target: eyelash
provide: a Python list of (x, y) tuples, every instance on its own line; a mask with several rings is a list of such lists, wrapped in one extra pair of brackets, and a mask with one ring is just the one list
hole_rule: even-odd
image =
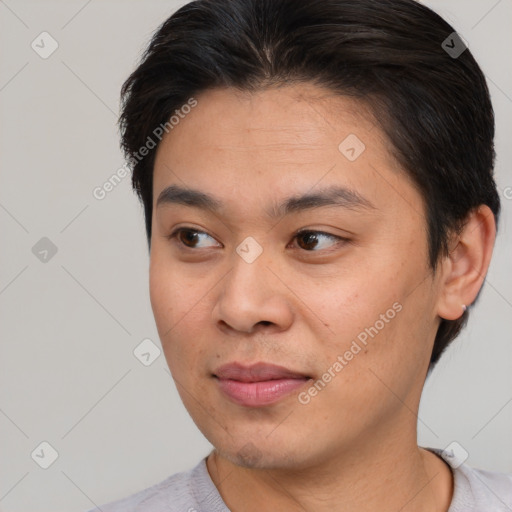
[[(311, 250), (311, 251), (304, 250), (304, 252), (314, 253), (317, 252), (329, 252), (336, 249), (334, 248), (338, 245), (343, 245), (350, 242), (350, 239), (322, 231), (309, 229), (304, 229), (296, 232), (293, 237), (292, 241), (304, 234), (311, 234), (322, 235), (337, 242), (334, 247), (320, 251)], [(177, 237), (180, 232), (191, 232), (199, 234), (203, 234), (212, 237), (206, 232), (190, 227), (180, 227), (175, 230), (169, 235), (165, 236), (169, 240), (176, 239), (177, 243), (185, 250), (197, 251), (197, 248), (189, 247), (182, 243)]]

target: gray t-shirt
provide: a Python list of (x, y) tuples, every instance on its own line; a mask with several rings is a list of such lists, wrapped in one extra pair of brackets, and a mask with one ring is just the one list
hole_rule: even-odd
[[(109, 503), (98, 508), (93, 509), (87, 512), (230, 512), (216, 488), (208, 472), (205, 457), (191, 470), (175, 474), (155, 485), (121, 500)], [(452, 501), (448, 512), (512, 512), (512, 475), (471, 468), (463, 464), (452, 470), (454, 478), (454, 489)], [(443, 450), (425, 448), (441, 456)]]

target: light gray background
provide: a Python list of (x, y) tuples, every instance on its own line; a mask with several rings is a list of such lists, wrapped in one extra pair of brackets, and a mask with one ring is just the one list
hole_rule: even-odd
[[(117, 116), (120, 85), (133, 69), (152, 32), (184, 1), (40, 1), (0, 0), (0, 42), (2, 50), (0, 73), (0, 163), (1, 167), (0, 216), (2, 243), (0, 274), (0, 312), (1, 346), (0, 369), (0, 509), (5, 512), (79, 512), (155, 484), (173, 473), (192, 467), (211, 449), (182, 406), (162, 355), (148, 368), (133, 356), (133, 349), (146, 337), (159, 344), (148, 295), (148, 261), (141, 209), (127, 178), (100, 202), (91, 193), (125, 163), (118, 148)], [(488, 78), (497, 117), (497, 178), (504, 209), (494, 259), (480, 303), (474, 308), (468, 328), (452, 346), (427, 383), (420, 412), (419, 444), (443, 448), (456, 439), (469, 453), (468, 464), (493, 470), (512, 472), (511, 271), (511, 188), (512, 76), (510, 64), (512, 0), (437, 0), (426, 2), (449, 20), (465, 38)], [(48, 469), (39, 468), (30, 455), (42, 441), (50, 442), (60, 456)], [(41, 31), (48, 31), (60, 46), (48, 59), (42, 59), (30, 46)], [(57, 254), (44, 264), (30, 250), (43, 237), (48, 237), (58, 248)]]

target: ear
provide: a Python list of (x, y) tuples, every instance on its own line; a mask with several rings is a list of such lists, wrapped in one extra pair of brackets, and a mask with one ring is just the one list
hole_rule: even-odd
[(460, 234), (453, 238), (449, 255), (443, 258), (440, 266), (441, 272), (440, 292), (437, 304), (437, 315), (447, 320), (455, 320), (462, 316), (465, 310), (464, 306), (469, 306), (476, 298), (485, 278), (490, 262), (496, 235), (496, 225), (494, 215), (488, 206), (482, 205), (469, 214), (464, 228)]

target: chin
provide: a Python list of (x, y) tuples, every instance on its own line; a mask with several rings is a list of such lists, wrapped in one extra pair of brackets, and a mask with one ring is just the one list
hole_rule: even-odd
[(241, 447), (237, 450), (235, 446), (216, 446), (216, 449), (219, 454), (233, 464), (249, 469), (259, 469), (263, 470), (278, 469), (296, 469), (298, 465), (304, 462), (302, 459), (299, 460), (294, 452), (280, 451), (276, 451), (276, 447), (270, 445), (267, 440), (263, 439), (261, 443), (256, 440), (245, 443), (240, 443)]

